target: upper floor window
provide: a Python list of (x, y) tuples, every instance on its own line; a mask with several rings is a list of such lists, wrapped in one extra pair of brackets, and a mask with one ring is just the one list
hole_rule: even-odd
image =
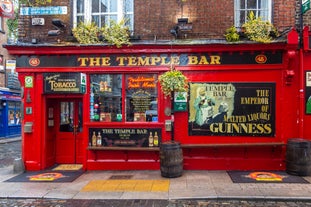
[(124, 17), (127, 21), (126, 25), (129, 26), (130, 30), (133, 30), (134, 20), (134, 0), (74, 0), (74, 24), (76, 25), (81, 21), (86, 23), (89, 22), (95, 22), (99, 27), (103, 27), (105, 25), (109, 25), (110, 20), (114, 20), (118, 23)]
[(251, 12), (252, 10), (256, 17), (261, 17), (262, 20), (271, 22), (271, 14), (272, 0), (235, 0), (235, 27), (239, 27), (246, 22), (250, 12)]

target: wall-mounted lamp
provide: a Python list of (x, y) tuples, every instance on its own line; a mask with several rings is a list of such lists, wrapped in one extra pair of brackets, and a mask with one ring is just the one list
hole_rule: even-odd
[(36, 38), (32, 38), (31, 43), (33, 44), (37, 44), (38, 43), (38, 39)]
[(188, 18), (178, 18), (177, 23), (174, 27), (174, 28), (170, 30), (170, 33), (176, 37), (176, 38), (180, 36), (181, 36), (181, 34), (189, 32), (192, 30), (192, 23), (190, 23), (188, 22)]
[(7, 103), (6, 101), (2, 101), (1, 105), (4, 107), (8, 104)]
[(48, 36), (57, 36), (61, 34), (62, 33), (66, 26), (60, 19), (52, 19), (52, 23), (55, 28), (56, 29), (48, 31)]

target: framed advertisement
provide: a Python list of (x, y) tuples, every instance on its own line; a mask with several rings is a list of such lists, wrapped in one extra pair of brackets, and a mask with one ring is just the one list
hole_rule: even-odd
[(189, 92), (189, 117), (188, 122), (189, 128), (189, 136), (207, 136), (250, 136), (275, 137), (275, 83), (190, 83)]

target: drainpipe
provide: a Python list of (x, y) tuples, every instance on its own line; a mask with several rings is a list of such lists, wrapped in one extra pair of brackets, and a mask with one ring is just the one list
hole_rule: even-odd
[(301, 46), (299, 50), (300, 66), (299, 66), (300, 71), (300, 75), (299, 92), (299, 137), (303, 138), (304, 134), (303, 132), (304, 124), (304, 80), (304, 69), (303, 65), (304, 65), (303, 49)]
[(299, 54), (300, 66), (299, 70), (300, 75), (299, 80), (299, 137), (303, 138), (304, 119), (304, 77), (304, 73), (303, 60), (304, 62), (303, 53), (303, 9), (302, 0), (300, 0), (300, 13), (299, 18), (300, 16), (299, 23), (300, 28), (299, 35), (300, 35), (299, 40)]

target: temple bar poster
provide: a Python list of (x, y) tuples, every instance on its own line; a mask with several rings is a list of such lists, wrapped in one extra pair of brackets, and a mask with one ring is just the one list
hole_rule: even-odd
[(199, 135), (206, 136), (254, 136), (271, 137), (275, 136), (275, 83), (190, 83), (189, 98), (189, 117), (188, 121), (189, 127), (189, 136)]
[[(89, 128), (89, 146), (104, 147), (159, 147), (162, 139), (161, 128)], [(97, 140), (94, 143), (93, 140)]]

